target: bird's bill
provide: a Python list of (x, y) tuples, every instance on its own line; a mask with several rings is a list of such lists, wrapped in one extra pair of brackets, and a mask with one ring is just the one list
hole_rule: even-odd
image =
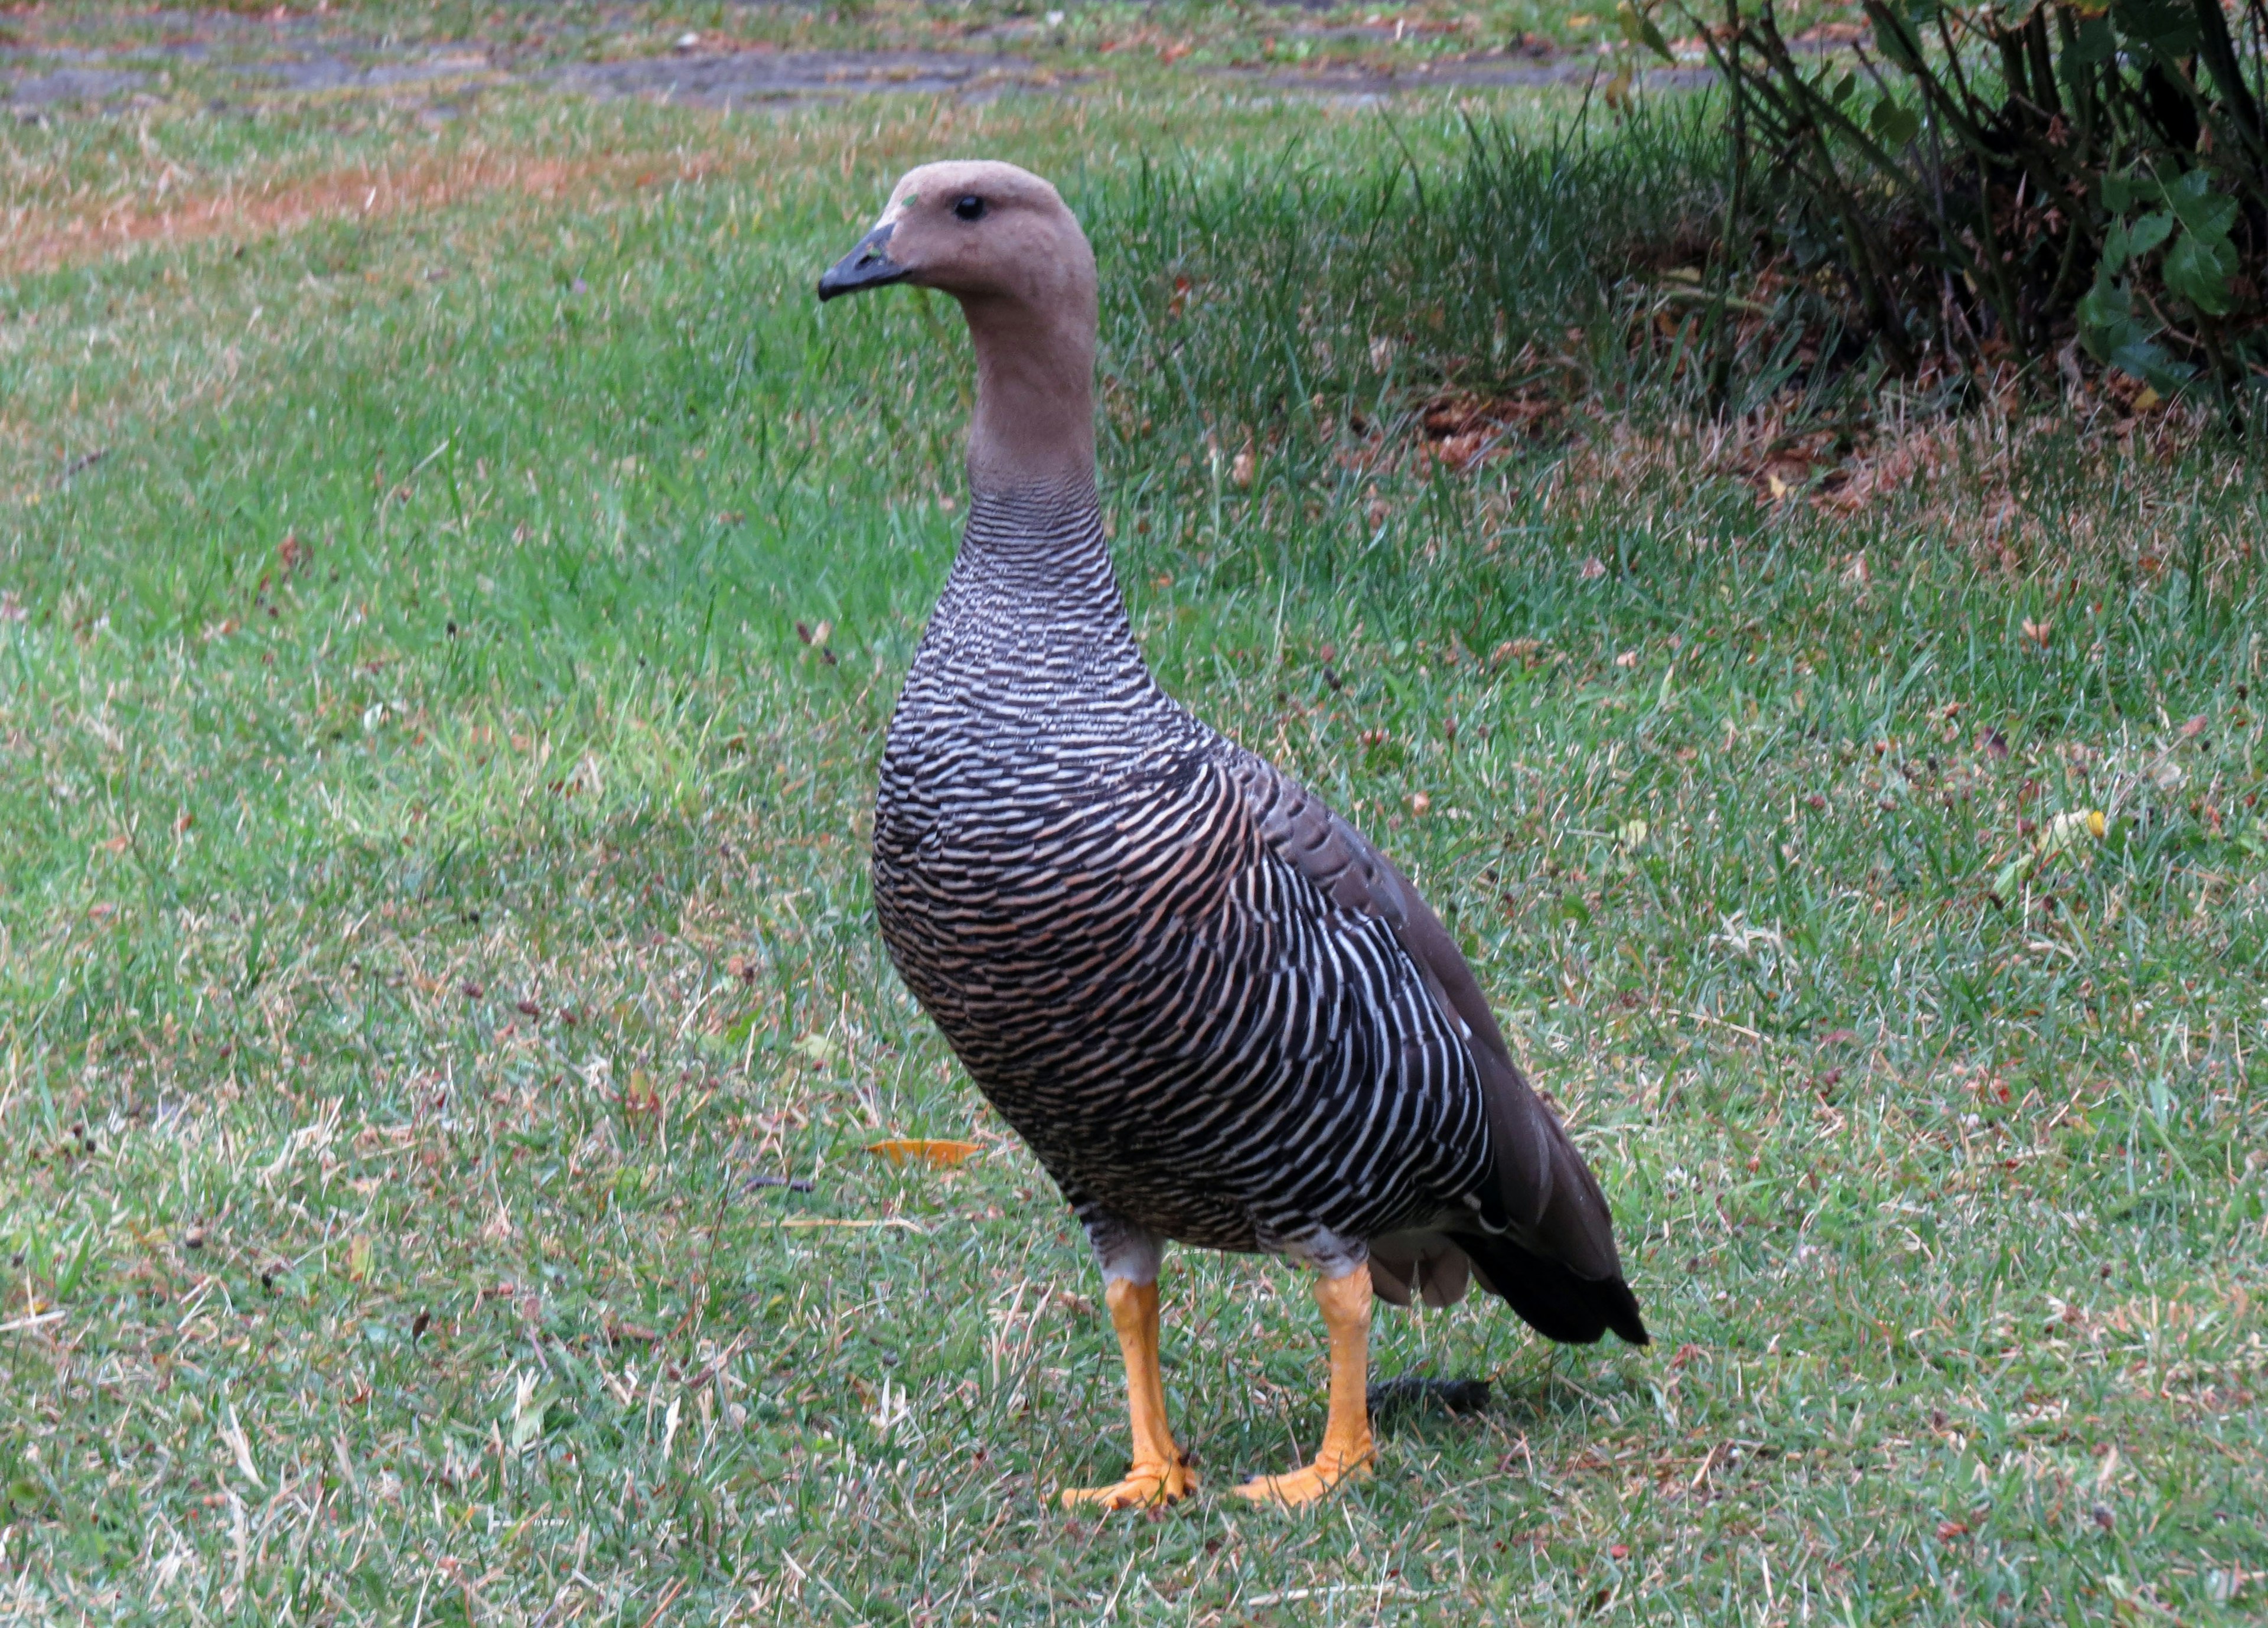
[(902, 281), (909, 275), (909, 269), (890, 258), (886, 248), (894, 231), (895, 223), (886, 222), (872, 230), (850, 254), (823, 274), (816, 287), (821, 301)]

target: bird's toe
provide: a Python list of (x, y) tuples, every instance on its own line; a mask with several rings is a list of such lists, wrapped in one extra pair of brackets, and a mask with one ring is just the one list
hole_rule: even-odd
[(1256, 1505), (1271, 1505), (1285, 1507), (1299, 1507), (1319, 1501), (1351, 1477), (1369, 1475), (1372, 1462), (1366, 1458), (1348, 1465), (1327, 1465), (1321, 1462), (1286, 1474), (1256, 1477), (1233, 1489), (1237, 1495)]
[(1174, 1502), (1194, 1492), (1198, 1481), (1195, 1472), (1182, 1462), (1150, 1465), (1136, 1464), (1121, 1481), (1102, 1487), (1065, 1488), (1060, 1495), (1063, 1506), (1068, 1509), (1089, 1505), (1106, 1510), (1157, 1506)]

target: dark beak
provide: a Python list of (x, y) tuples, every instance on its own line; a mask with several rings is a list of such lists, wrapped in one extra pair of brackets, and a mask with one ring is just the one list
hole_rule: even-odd
[(901, 281), (908, 276), (908, 269), (890, 258), (885, 249), (894, 230), (894, 223), (885, 223), (871, 231), (848, 255), (827, 271), (818, 282), (817, 291), (821, 301)]

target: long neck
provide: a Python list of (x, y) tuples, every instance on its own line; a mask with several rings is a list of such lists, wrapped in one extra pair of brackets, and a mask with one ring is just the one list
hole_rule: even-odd
[(976, 499), (1036, 490), (1091, 495), (1095, 477), (1093, 388), (1096, 324), (1095, 292), (1090, 284), (1075, 284), (1042, 306), (1008, 297), (966, 297), (961, 301), (971, 333), (977, 370), (977, 398), (969, 436), (968, 463), (972, 496)]

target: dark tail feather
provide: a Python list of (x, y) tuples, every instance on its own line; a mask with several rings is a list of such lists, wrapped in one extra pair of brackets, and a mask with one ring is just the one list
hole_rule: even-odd
[(1630, 1344), (1645, 1345), (1651, 1342), (1632, 1292), (1622, 1278), (1586, 1279), (1559, 1263), (1539, 1257), (1506, 1237), (1457, 1234), (1453, 1240), (1466, 1253), (1483, 1287), (1506, 1300), (1521, 1317), (1549, 1338), (1563, 1343), (1592, 1344), (1610, 1329)]

